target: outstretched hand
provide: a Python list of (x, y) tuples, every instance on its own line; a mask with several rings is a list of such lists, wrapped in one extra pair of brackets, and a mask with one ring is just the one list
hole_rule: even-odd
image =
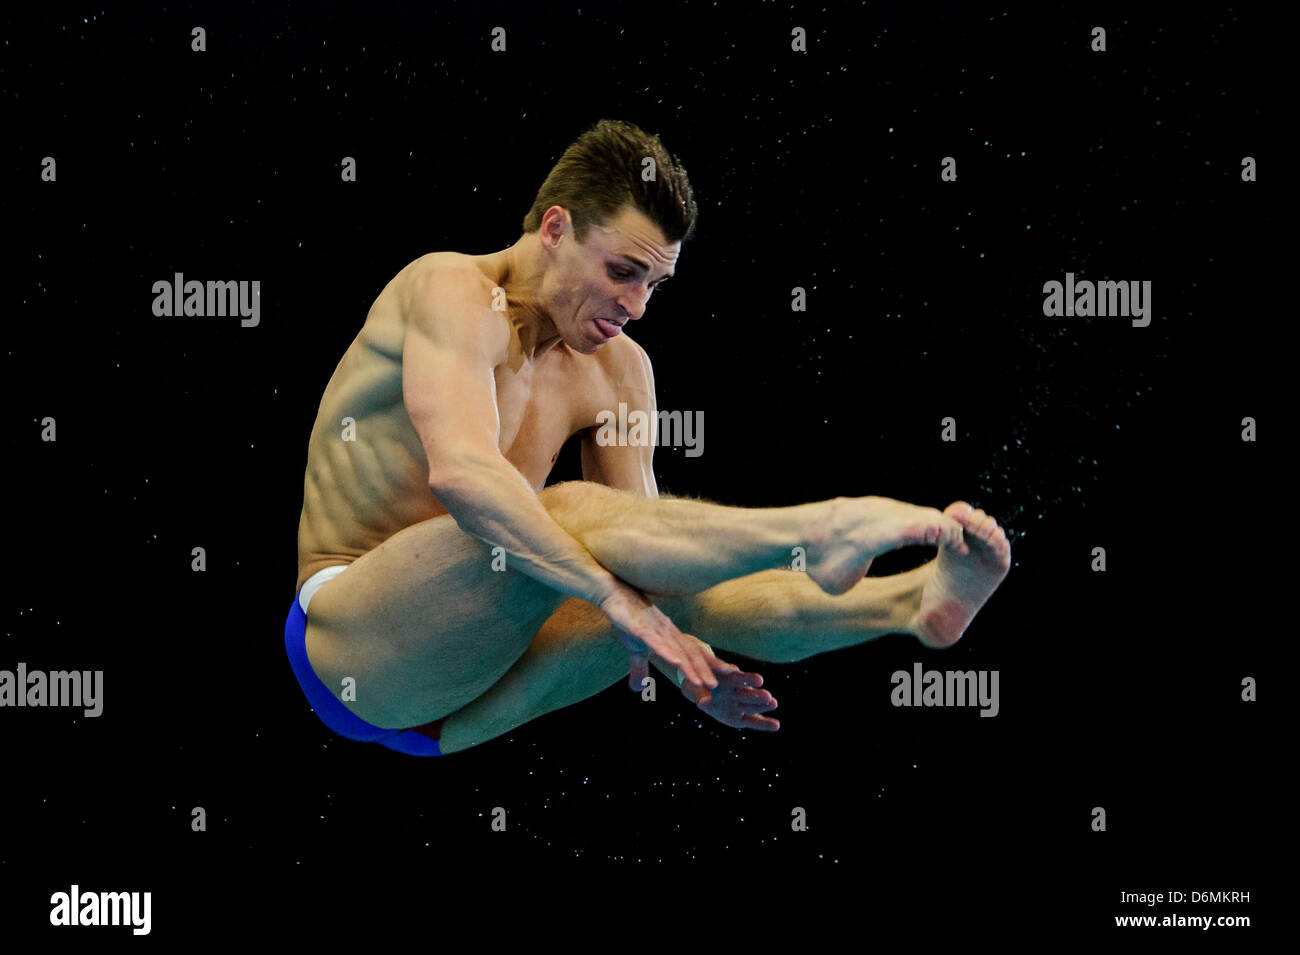
[(614, 625), (616, 635), (629, 653), (629, 688), (639, 692), (648, 673), (648, 662), (650, 653), (677, 667), (698, 686), (711, 688), (718, 684), (710, 663), (706, 645), (681, 633), (669, 618), (639, 591), (622, 583), (597, 606)]
[(626, 585), (621, 585), (598, 605), (615, 626), (615, 632), (629, 654), (629, 689), (640, 692), (649, 673), (648, 662), (652, 652), (682, 673), (681, 692), (702, 711), (727, 726), (771, 731), (779, 730), (779, 721), (760, 715), (777, 708), (777, 700), (762, 687), (763, 679), (759, 674), (743, 672), (738, 666), (719, 660), (706, 643), (680, 631), (665, 614), (636, 589)]
[(777, 701), (769, 692), (760, 688), (764, 682), (760, 674), (743, 672), (737, 665), (723, 662), (714, 655), (707, 645), (702, 645), (718, 684), (710, 690), (684, 677), (681, 687), (682, 693), (703, 711), (725, 725), (740, 729), (755, 729), (772, 732), (780, 730), (779, 720), (760, 715), (778, 707)]

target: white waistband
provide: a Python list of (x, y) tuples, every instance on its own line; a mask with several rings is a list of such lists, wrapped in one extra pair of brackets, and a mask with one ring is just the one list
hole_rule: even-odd
[(328, 567), (321, 570), (312, 575), (303, 585), (298, 596), (298, 600), (303, 612), (307, 612), (308, 605), (312, 597), (318, 589), (331, 579), (346, 570), (349, 564)]

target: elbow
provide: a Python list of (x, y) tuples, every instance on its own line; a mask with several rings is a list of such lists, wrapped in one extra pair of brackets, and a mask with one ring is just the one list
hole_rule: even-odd
[(473, 533), (466, 519), (476, 511), (472, 491), (475, 483), (465, 468), (442, 467), (437, 472), (430, 471), (428, 484), (431, 494), (453, 519), (461, 530), (467, 533)]
[(441, 462), (437, 469), (431, 469), (428, 483), (432, 494), (453, 519), (461, 531), (486, 542), (487, 525), (483, 523), (485, 514), (491, 511), (492, 479), (491, 463), (469, 459)]
[(470, 468), (461, 463), (442, 463), (435, 469), (431, 467), (429, 472), (428, 483), (431, 491), (440, 499), (459, 496), (464, 488), (472, 483), (469, 473)]
[(491, 469), (491, 462), (476, 454), (443, 455), (436, 462), (430, 461), (428, 481), (430, 489), (447, 506), (447, 499), (463, 500), (466, 494), (483, 483), (485, 468)]

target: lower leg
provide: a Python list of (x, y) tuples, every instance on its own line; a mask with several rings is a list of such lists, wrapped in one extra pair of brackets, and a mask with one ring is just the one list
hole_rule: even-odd
[[(888, 577), (863, 579), (847, 593), (831, 597), (805, 575), (789, 571), (769, 571), (722, 583), (694, 596), (664, 598), (658, 601), (684, 632), (707, 638), (726, 650), (760, 660), (788, 662), (861, 643), (888, 632), (915, 634), (928, 647), (945, 647), (955, 642), (1010, 569), (1010, 548), (1003, 530), (984, 512), (954, 505), (950, 510), (965, 521), (966, 552), (942, 546), (936, 559), (909, 572)], [(614, 637), (612, 624), (596, 607), (571, 598), (550, 618), (509, 672), (481, 697), (447, 717), (443, 730), (444, 752), (453, 752), (486, 741), (538, 716), (594, 695), (627, 675), (627, 652)], [(681, 682), (673, 667), (668, 669), (675, 685)]]
[[(832, 598), (801, 574), (789, 571), (768, 571), (729, 581), (694, 596), (659, 599), (658, 604), (685, 632), (720, 649), (758, 660), (784, 663), (868, 641), (886, 633), (909, 632), (930, 564), (892, 577), (864, 579), (847, 594)], [(522, 657), (485, 694), (446, 718), (440, 741), (444, 753), (454, 753), (494, 738), (544, 714), (577, 703), (627, 678), (628, 654), (615, 637), (612, 624), (598, 609), (583, 601), (571, 598), (548, 620)], [(675, 686), (681, 686), (681, 673), (652, 655), (651, 660)]]
[(932, 563), (893, 576), (864, 578), (845, 594), (831, 597), (803, 574), (789, 571), (765, 571), (720, 584), (692, 597), (660, 599), (660, 607), (682, 630), (718, 648), (761, 661), (791, 663), (828, 651), (854, 646), (888, 633), (911, 633), (925, 583), (932, 573)]
[(963, 548), (941, 546), (935, 559), (908, 572), (887, 577), (861, 579), (848, 593), (831, 597), (804, 574), (769, 572), (722, 584), (671, 607), (665, 606), (665, 613), (680, 616), (679, 629), (703, 635), (723, 647), (758, 659), (787, 662), (861, 643), (887, 632), (911, 633), (925, 646), (935, 649), (953, 646), (1010, 570), (1010, 547), (1004, 531), (989, 514), (959, 502), (944, 512), (963, 523)]

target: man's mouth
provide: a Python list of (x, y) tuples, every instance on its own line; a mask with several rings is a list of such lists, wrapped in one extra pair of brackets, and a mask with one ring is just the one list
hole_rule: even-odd
[(593, 320), (597, 326), (607, 338), (611, 338), (615, 337), (621, 333), (621, 325), (601, 317), (598, 317)]

